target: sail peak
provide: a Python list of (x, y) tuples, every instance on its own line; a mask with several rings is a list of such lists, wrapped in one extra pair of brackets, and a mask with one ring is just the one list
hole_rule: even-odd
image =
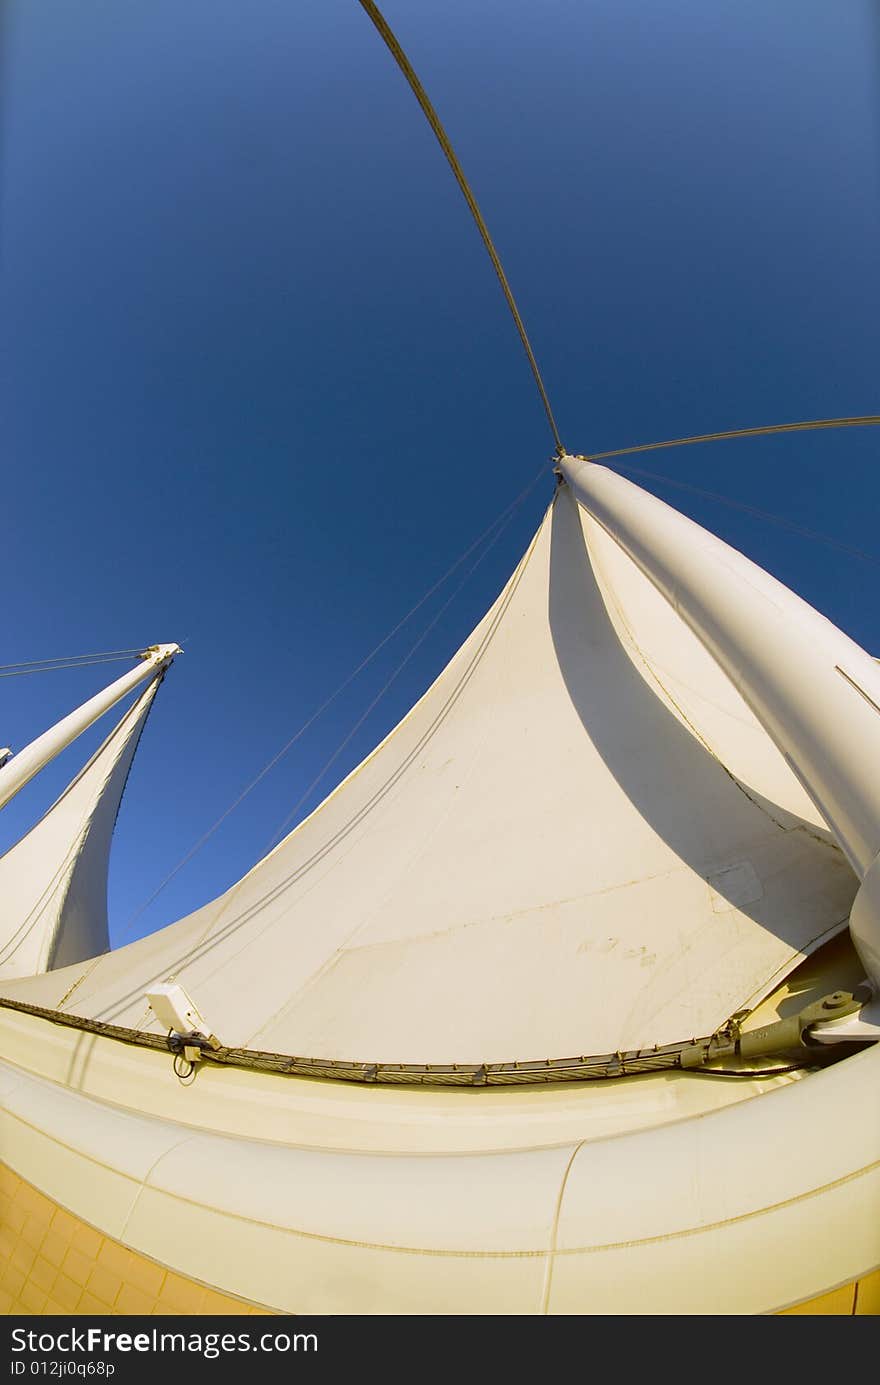
[(109, 948), (107, 913), (107, 878), (112, 834), (133, 756), (164, 671), (159, 670), (103, 743), (38, 823), (0, 858), (0, 978), (30, 976), (96, 956)]
[(159, 1031), (145, 998), (158, 982), (174, 981), (196, 1000), (228, 1045), (327, 1059), (390, 1063), (502, 1063), (636, 1050), (712, 1032), (845, 924), (858, 882), (790, 768), (710, 653), (628, 556), (563, 487), (500, 597), (415, 707), (325, 802), (227, 893), (178, 922), (89, 964), (2, 986), (14, 998), (127, 1027)]
[(151, 645), (139, 655), (141, 663), (70, 713), (13, 756), (9, 750), (0, 752), (0, 808), (10, 801), (27, 783), (82, 733), (147, 678), (166, 671), (177, 654), (182, 652), (178, 644)]

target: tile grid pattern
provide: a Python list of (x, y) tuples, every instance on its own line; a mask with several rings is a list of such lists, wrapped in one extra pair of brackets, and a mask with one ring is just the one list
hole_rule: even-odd
[(0, 1314), (58, 1315), (232, 1315), (266, 1315), (272, 1311), (226, 1295), (182, 1276), (108, 1238), (63, 1209), (4, 1166), (0, 1165)]

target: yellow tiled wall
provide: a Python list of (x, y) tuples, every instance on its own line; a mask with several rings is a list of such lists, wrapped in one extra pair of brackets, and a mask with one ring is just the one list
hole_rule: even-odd
[(858, 1281), (785, 1310), (779, 1315), (880, 1315), (880, 1271), (876, 1271)]
[(270, 1310), (230, 1297), (175, 1273), (112, 1240), (76, 1218), (0, 1164), (0, 1312), (4, 1314), (121, 1315), (132, 1314), (185, 1315), (268, 1314)]

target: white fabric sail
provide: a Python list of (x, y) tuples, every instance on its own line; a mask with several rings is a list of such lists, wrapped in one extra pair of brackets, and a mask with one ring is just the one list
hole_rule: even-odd
[(139, 664), (93, 696), (12, 756), (7, 749), (0, 752), (0, 809), (67, 746), (146, 679), (153, 677), (157, 670), (167, 668), (177, 653), (182, 652), (177, 644), (151, 645), (138, 655)]
[(162, 675), (153, 678), (96, 752), (37, 824), (0, 858), (0, 978), (32, 975), (93, 957), (109, 948), (107, 913), (107, 877), (112, 834), (130, 766)]
[(155, 981), (182, 983), (223, 1043), (312, 1057), (390, 1063), (502, 1062), (606, 1053), (678, 1042), (713, 1030), (733, 1012), (756, 1001), (808, 952), (845, 925), (858, 881), (783, 758), (701, 643), (612, 539), (562, 489), (502, 595), (426, 694), (378, 748), (299, 827), (228, 892), (185, 919), (92, 964), (1, 986), (4, 995), (143, 1030), (158, 1029), (144, 996)]

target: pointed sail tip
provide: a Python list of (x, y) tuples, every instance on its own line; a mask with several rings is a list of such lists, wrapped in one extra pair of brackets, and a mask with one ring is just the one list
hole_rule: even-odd
[[(91, 958), (108, 950), (107, 881), (112, 834), (134, 754), (162, 676), (155, 674), (106, 739), (35, 826), (0, 858), (0, 975), (4, 980), (36, 975)], [(148, 670), (135, 669), (142, 682)]]
[(591, 462), (587, 455), (566, 453), (560, 457), (557, 465), (554, 469), (557, 477), (558, 484), (572, 484), (575, 477), (586, 471), (597, 469), (595, 464)]
[(174, 657), (185, 652), (176, 642), (167, 644), (157, 644), (147, 647), (142, 653), (140, 658), (159, 664), (172, 661)]
[(581, 464), (589, 460), (586, 456), (568, 453), (565, 449), (560, 449), (557, 453), (553, 470), (556, 479), (557, 487), (566, 483), (568, 469), (575, 465)]
[(177, 653), (182, 652), (176, 644), (153, 646), (141, 653), (140, 663), (108, 687), (75, 710), (18, 752), (9, 763), (0, 767), (0, 809), (48, 763), (100, 717), (144, 680), (160, 678)]

